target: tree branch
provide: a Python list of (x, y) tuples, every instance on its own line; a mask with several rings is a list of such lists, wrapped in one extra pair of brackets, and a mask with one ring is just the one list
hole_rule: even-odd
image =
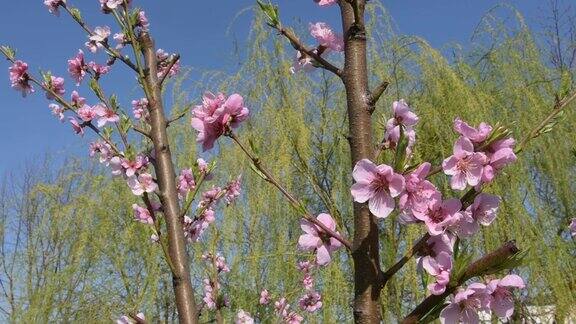
[(309, 49), (304, 46), (297, 37), (292, 30), (281, 27), (274, 27), (279, 31), (281, 35), (285, 36), (290, 42), (294, 49), (301, 52), (314, 59), (318, 63), (319, 63), (321, 67), (335, 74), (340, 77), (342, 77), (342, 71), (331, 63), (312, 50)]
[(281, 184), (273, 176), (262, 164), (258, 157), (253, 154), (243, 145), (239, 139), (230, 129), (225, 135), (229, 137), (236, 143), (252, 162), (253, 164), (266, 178), (265, 180), (273, 185), (286, 197), (293, 207), (297, 209), (302, 209), (303, 213), (302, 217), (306, 220), (314, 224), (319, 227), (325, 232), (339, 241), (347, 248), (350, 250), (352, 249), (352, 244), (339, 234), (325, 226), (325, 225), (312, 216), (294, 196)]
[(369, 97), (369, 101), (370, 113), (373, 113), (375, 109), (377, 103), (381, 96), (385, 91), (389, 85), (389, 81), (382, 81), (371, 93)]

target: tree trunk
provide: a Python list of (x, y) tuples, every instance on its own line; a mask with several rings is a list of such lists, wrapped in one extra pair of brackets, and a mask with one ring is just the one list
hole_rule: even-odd
[[(366, 36), (364, 26), (364, 18), (365, 0), (357, 0), (357, 15), (360, 21), (355, 21), (354, 8), (347, 1), (341, 0), (340, 4), (344, 34), (345, 48), (345, 65), (342, 77), (345, 85), (349, 126), (349, 141), (351, 149), (351, 158), (353, 166), (358, 161), (365, 158), (371, 159), (373, 154), (371, 118), (367, 71), (366, 42)], [(379, 246), (378, 227), (366, 204), (354, 203), (354, 231), (353, 250), (355, 291), (354, 308), (355, 323), (379, 323), (381, 318), (380, 309), (380, 296), (379, 277), (380, 272), (379, 257)]]
[(166, 120), (163, 109), (161, 89), (162, 87), (157, 76), (157, 65), (156, 52), (153, 41), (148, 33), (142, 33), (140, 41), (146, 64), (145, 80), (149, 93), (147, 94), (149, 103), (151, 131), (150, 135), (154, 145), (156, 159), (155, 164), (156, 175), (160, 192), (160, 197), (167, 226), (167, 232), (169, 256), (173, 265), (172, 274), (172, 279), (179, 319), (179, 322), (185, 324), (194, 323), (198, 321), (193, 289), (190, 278), (188, 259), (182, 224), (180, 218), (180, 208), (178, 199), (175, 172), (169, 145)]

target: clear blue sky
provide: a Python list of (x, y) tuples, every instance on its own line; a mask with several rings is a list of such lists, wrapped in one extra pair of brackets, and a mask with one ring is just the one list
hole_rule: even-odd
[[(247, 11), (233, 21), (239, 12), (254, 4), (254, 0), (213, 0), (207, 1), (173, 0), (168, 1), (134, 0), (137, 5), (145, 10), (151, 22), (151, 31), (159, 47), (180, 53), (183, 65), (204, 69), (232, 70), (235, 66), (231, 54), (236, 40), (241, 46), (247, 37), (252, 11)], [(7, 62), (2, 62), (0, 69), (0, 109), (2, 113), (0, 120), (0, 176), (12, 170), (18, 170), (23, 164), (42, 157), (46, 151), (61, 155), (86, 154), (88, 143), (92, 135), (81, 138), (73, 135), (69, 125), (59, 123), (50, 113), (47, 100), (40, 91), (25, 99), (9, 87)], [(59, 18), (49, 14), (41, 0), (23, 0), (4, 3), (0, 12), (0, 43), (17, 48), (19, 57), (29, 63), (32, 73), (41, 68), (66, 77), (67, 98), (75, 87), (66, 74), (66, 61), (82, 48), (86, 38), (80, 29), (64, 13)], [(384, 1), (401, 33), (421, 36), (437, 47), (453, 42), (466, 44), (474, 28), (484, 13), (500, 1), (493, 0), (392, 0)], [(280, 5), (283, 21), (289, 22), (298, 17), (304, 22), (313, 21), (327, 21), (338, 25), (338, 11), (336, 7), (320, 9), (310, 0), (275, 0)], [(128, 84), (133, 84), (133, 77), (123, 76), (123, 68), (116, 68), (107, 78), (108, 85), (126, 101), (139, 96)], [(91, 26), (112, 24), (111, 17), (100, 15), (98, 0), (67, 0), (72, 5), (80, 5), (83, 15)], [(545, 0), (509, 0), (511, 4), (518, 8), (536, 28), (535, 20), (541, 18)], [(80, 94), (87, 94), (87, 90), (81, 90)]]

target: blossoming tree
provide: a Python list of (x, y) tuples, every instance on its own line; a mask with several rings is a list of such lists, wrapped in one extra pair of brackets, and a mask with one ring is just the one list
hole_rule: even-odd
[[(272, 311), (282, 323), (299, 323), (304, 320), (300, 312), (314, 313), (323, 307), (321, 286), (315, 284), (315, 275), (341, 253), (348, 253), (353, 261), (354, 294), (353, 315), (357, 323), (377, 323), (382, 321), (380, 296), (384, 287), (413, 257), (423, 272), (429, 295), (403, 319), (404, 323), (426, 322), (438, 318), (445, 323), (477, 323), (481, 312), (490, 312), (502, 319), (510, 319), (514, 311), (514, 289), (524, 289), (526, 284), (521, 276), (510, 272), (521, 262), (523, 254), (513, 241), (502, 242), (501, 247), (475, 260), (461, 247), (461, 242), (476, 234), (482, 226), (490, 226), (496, 218), (502, 198), (489, 193), (489, 186), (534, 138), (549, 130), (555, 117), (576, 98), (575, 94), (556, 99), (551, 112), (518, 143), (501, 123), (472, 125), (458, 118), (453, 122), (454, 138), (453, 152), (439, 166), (415, 159), (413, 153), (417, 146), (417, 128), (420, 118), (407, 101), (399, 98), (393, 103), (390, 118), (385, 124), (385, 135), (375, 143), (372, 120), (376, 105), (390, 83), (386, 80), (373, 87), (369, 87), (365, 13), (367, 0), (315, 0), (320, 7), (339, 8), (342, 19), (341, 35), (324, 22), (310, 23), (310, 34), (318, 44), (306, 46), (294, 31), (281, 23), (278, 7), (258, 0), (258, 5), (268, 22), (296, 51), (291, 73), (314, 73), (314, 69), (323, 69), (340, 79), (346, 94), (352, 183), (348, 197), (353, 205), (354, 235), (350, 240), (342, 234), (341, 225), (327, 210), (314, 212), (284, 185), (282, 179), (271, 172), (252, 147), (242, 139), (240, 125), (252, 116), (241, 94), (206, 93), (191, 110), (190, 125), (204, 151), (213, 150), (217, 142), (228, 138), (246, 154), (255, 173), (281, 193), (300, 218), (302, 234), (294, 245), (311, 256), (297, 265), (302, 275), (302, 295), (297, 301), (300, 311), (291, 308), (288, 297), (281, 291), (262, 290), (254, 301)], [(98, 101), (92, 105), (75, 89), (66, 100), (65, 80), (46, 71), (38, 77), (29, 72), (29, 67), (10, 47), (2, 46), (2, 53), (11, 63), (9, 76), (12, 88), (27, 96), (39, 88), (46, 94), (51, 111), (60, 121), (69, 123), (76, 134), (83, 136), (90, 131), (95, 139), (90, 145), (90, 154), (109, 168), (113, 176), (124, 178), (128, 188), (142, 202), (132, 205), (135, 220), (150, 231), (150, 244), (158, 244), (171, 271), (175, 299), (180, 323), (197, 323), (202, 313), (213, 313), (217, 322), (225, 321), (220, 310), (232, 304), (222, 292), (221, 276), (232, 271), (221, 254), (208, 252), (201, 256), (207, 269), (202, 285), (203, 295), (199, 303), (190, 276), (190, 264), (186, 246), (202, 239), (203, 234), (215, 221), (219, 203), (231, 205), (241, 195), (241, 177), (235, 177), (223, 186), (206, 188), (216, 164), (200, 160), (176, 173), (168, 133), (170, 124), (189, 115), (188, 111), (168, 117), (163, 108), (163, 91), (166, 81), (178, 74), (180, 57), (156, 48), (150, 34), (150, 25), (144, 11), (134, 7), (130, 0), (100, 0), (100, 11), (116, 19), (118, 32), (114, 34), (109, 26), (90, 27), (77, 8), (65, 0), (44, 0), (48, 10), (56, 16), (65, 11), (87, 34), (85, 48), (89, 53), (105, 52), (108, 58), (104, 63), (88, 61), (82, 48), (68, 62), (68, 71), (76, 86), (86, 83)], [(421, 226), (425, 234), (391, 267), (383, 270), (381, 262), (380, 228), (392, 219), (406, 226)], [(132, 99), (132, 114), (123, 110), (116, 95), (108, 95), (99, 82), (117, 64), (125, 64), (134, 74), (144, 97)], [(444, 197), (430, 177), (445, 173), (456, 197)], [(262, 315), (237, 309), (236, 323), (252, 323)], [(146, 323), (143, 311), (121, 316), (119, 323)], [(343, 66), (338, 67), (339, 57), (343, 57)], [(574, 221), (570, 228), (574, 234), (576, 226)]]

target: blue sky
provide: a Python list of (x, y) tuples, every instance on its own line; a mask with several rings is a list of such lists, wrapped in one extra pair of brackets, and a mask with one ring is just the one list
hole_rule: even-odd
[[(151, 22), (151, 30), (158, 47), (181, 54), (183, 65), (201, 69), (232, 71), (236, 65), (232, 55), (235, 42), (242, 46), (247, 38), (252, 14), (250, 10), (239, 13), (255, 3), (251, 0), (219, 0), (201, 1), (179, 0), (162, 1), (152, 0), (133, 0), (137, 5), (145, 10)], [(0, 93), (2, 116), (0, 123), (0, 176), (8, 172), (18, 171), (23, 164), (32, 162), (48, 152), (61, 156), (73, 154), (86, 154), (86, 148), (92, 135), (81, 138), (74, 135), (68, 124), (61, 124), (49, 113), (48, 102), (40, 91), (25, 99), (9, 87), (8, 72), (9, 65), (3, 61), (0, 70)], [(58, 17), (49, 14), (41, 0), (7, 1), (0, 12), (0, 44), (9, 45), (17, 49), (19, 58), (29, 63), (30, 71), (51, 70), (54, 74), (66, 76), (66, 98), (75, 87), (67, 76), (66, 61), (82, 48), (86, 37), (65, 13)], [(421, 36), (436, 47), (455, 42), (466, 44), (473, 30), (485, 12), (501, 1), (491, 0), (393, 0), (384, 2), (401, 33)], [(338, 11), (336, 7), (320, 9), (310, 0), (276, 0), (281, 9), (281, 17), (285, 23), (300, 18), (303, 22), (327, 21), (333, 24), (339, 24)], [(133, 75), (127, 76), (127, 71), (117, 63), (113, 72), (105, 78), (107, 87), (124, 98), (124, 102), (140, 96), (133, 88)], [(112, 24), (111, 17), (100, 14), (98, 0), (67, 0), (72, 5), (79, 5), (86, 20), (91, 26)], [(534, 28), (539, 27), (535, 20), (542, 17), (545, 5), (543, 0), (511, 0), (507, 1), (523, 13)], [(87, 90), (82, 90), (80, 94), (87, 94)]]

